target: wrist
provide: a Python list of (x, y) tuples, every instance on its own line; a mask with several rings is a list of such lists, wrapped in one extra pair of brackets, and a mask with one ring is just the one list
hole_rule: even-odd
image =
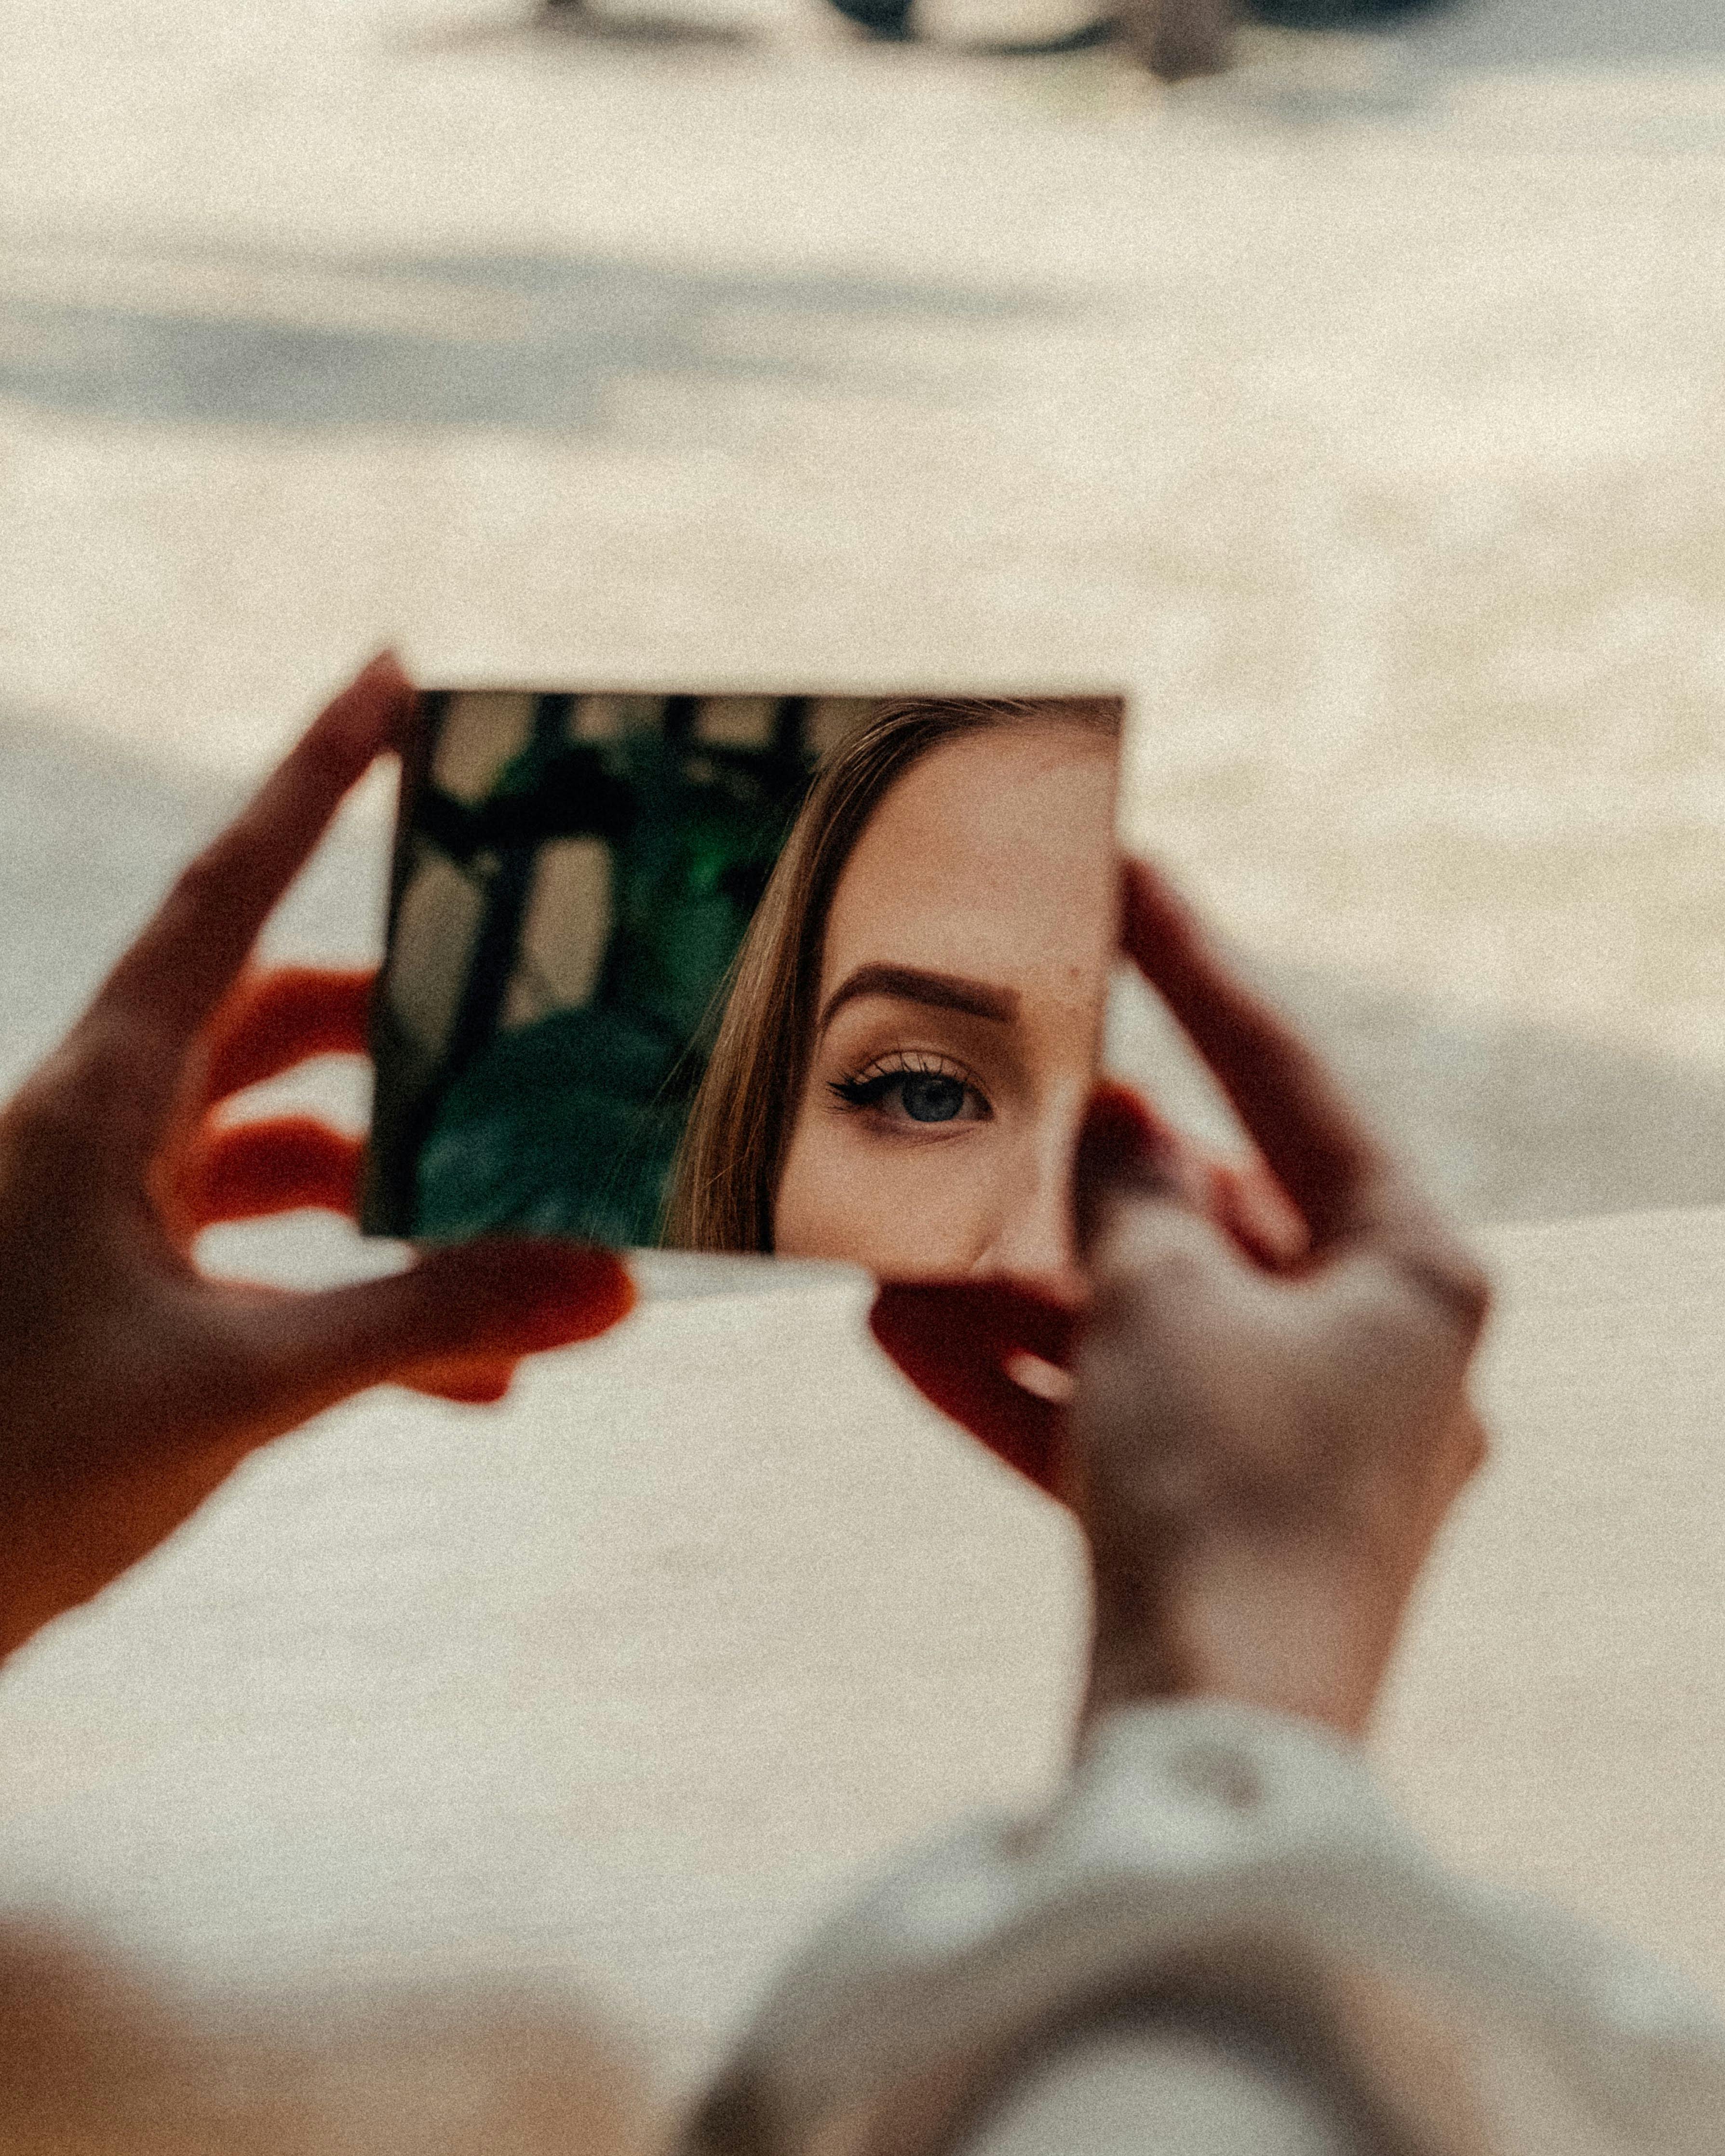
[(1163, 1553), (1152, 1579), (1098, 1573), (1090, 1678), (1083, 1712), (1086, 1726), (1117, 1707), (1159, 1699), (1223, 1698), (1323, 1723), (1353, 1738), (1363, 1734), (1380, 1686), (1394, 1640), (1400, 1603), (1371, 1571), (1326, 1543), (1294, 1543), (1271, 1550), (1245, 1537)]

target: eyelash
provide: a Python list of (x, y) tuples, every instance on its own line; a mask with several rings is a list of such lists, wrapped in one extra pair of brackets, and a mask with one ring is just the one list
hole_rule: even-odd
[(863, 1066), (859, 1071), (828, 1083), (830, 1093), (846, 1108), (860, 1111), (878, 1107), (894, 1084), (907, 1077), (930, 1076), (947, 1078), (961, 1085), (983, 1104), (983, 1119), (991, 1119), (993, 1111), (986, 1094), (963, 1068), (937, 1055), (896, 1050)]

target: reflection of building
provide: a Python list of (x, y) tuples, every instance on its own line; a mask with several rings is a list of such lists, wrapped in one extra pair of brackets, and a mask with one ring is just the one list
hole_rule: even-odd
[(410, 772), (392, 899), (390, 960), (373, 1019), (378, 1083), (367, 1225), (384, 1232), (449, 1237), (511, 1227), (639, 1242), (654, 1240), (664, 1180), (699, 1071), (717, 995), (815, 762), (872, 706), (868, 700), (743, 696), (580, 696), (486, 691), (428, 696), (420, 764)]

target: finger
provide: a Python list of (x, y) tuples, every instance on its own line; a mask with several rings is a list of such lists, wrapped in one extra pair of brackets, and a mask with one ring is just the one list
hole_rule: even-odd
[(252, 1086), (275, 1077), (317, 1055), (367, 1052), (371, 998), (376, 970), (285, 967), (244, 978), (219, 1007), (209, 1024), (203, 1105), (211, 1106)]
[(1014, 1284), (993, 1281), (891, 1283), (880, 1289), (870, 1315), (870, 1330), (893, 1361), (934, 1405), (971, 1431), (1008, 1464), (1051, 1493), (1058, 1485), (1064, 1409), (1028, 1389), (1009, 1373), (1014, 1358), (1027, 1355), (1064, 1370), (1070, 1362), (1080, 1322), (1074, 1312)]
[(294, 1116), (210, 1131), (192, 1147), (176, 1181), (175, 1226), (183, 1234), (194, 1234), (212, 1225), (313, 1208), (354, 1217), (365, 1143), (306, 1116)]
[(1315, 1052), (1291, 1025), (1232, 974), (1194, 913), (1148, 864), (1130, 860), (1125, 869), (1122, 943), (1162, 997), (1224, 1087), (1276, 1178), (1291, 1198), (1317, 1243), (1392, 1224), (1420, 1229), (1437, 1225), (1432, 1209), (1353, 1107)]
[(1132, 1091), (1107, 1081), (1094, 1092), (1076, 1151), (1075, 1180), (1082, 1251), (1092, 1293), (1084, 1326), (1086, 1357), (1097, 1340), (1136, 1322), (1147, 1300), (1212, 1292), (1211, 1276), (1240, 1270), (1227, 1222), (1208, 1201), (1209, 1192), (1195, 1193), (1164, 1128)]
[(1214, 1275), (1240, 1270), (1228, 1222), (1214, 1205), (1207, 1173), (1203, 1190), (1194, 1188), (1192, 1165), (1168, 1128), (1130, 1088), (1106, 1081), (1093, 1092), (1076, 1152), (1075, 1186), (1081, 1241), (1092, 1294), (1085, 1324), (1085, 1353), (1089, 1358), (1098, 1339), (1137, 1324), (1147, 1298), (1214, 1293)]
[(507, 1395), (517, 1363), (515, 1359), (490, 1360), (462, 1360), (421, 1373), (405, 1387), (423, 1395), (463, 1404), (494, 1404)]
[(313, 850), (344, 795), (379, 753), (402, 737), (415, 707), (414, 691), (392, 654), (374, 660), (321, 715), (235, 822), (184, 870), (155, 916), (111, 973), (79, 1029), (91, 1053), (116, 1060), (126, 1077), (124, 1102), (135, 1139), (153, 1137), (173, 1101), (187, 1050), (239, 975), (265, 919)]
[(1116, 1081), (1103, 1080), (1093, 1090), (1078, 1142), (1074, 1163), (1074, 1207), (1080, 1250), (1089, 1252), (1116, 1202), (1129, 1196), (1180, 1204), (1190, 1196), (1179, 1168), (1178, 1142), (1171, 1129), (1137, 1092)]
[(1483, 1469), (1490, 1455), (1489, 1436), (1471, 1400), (1465, 1399), (1458, 1420), (1456, 1440), (1456, 1457), (1461, 1480), (1465, 1482)]
[(258, 1369), (285, 1427), (373, 1384), (389, 1382), (438, 1389), (455, 1365), (511, 1363), (522, 1356), (591, 1338), (619, 1322), (634, 1305), (634, 1290), (622, 1265), (609, 1251), (561, 1241), (496, 1239), (437, 1249), (403, 1274), (318, 1293), (262, 1302), (238, 1299), (234, 1323), (253, 1330)]
[(1311, 1237), (1304, 1220), (1268, 1170), (1258, 1163), (1214, 1163), (1209, 1168), (1208, 1211), (1254, 1263), (1265, 1270), (1281, 1273), (1292, 1268), (1310, 1252)]
[(1219, 1228), (1254, 1265), (1265, 1270), (1284, 1271), (1307, 1252), (1311, 1239), (1302, 1219), (1261, 1163), (1227, 1163), (1209, 1156), (1159, 1115), (1152, 1104), (1117, 1081), (1103, 1080), (1093, 1091), (1076, 1152), (1074, 1180), (1075, 1210), (1081, 1250), (1091, 1248), (1114, 1204), (1129, 1197), (1169, 1202), (1185, 1207)]

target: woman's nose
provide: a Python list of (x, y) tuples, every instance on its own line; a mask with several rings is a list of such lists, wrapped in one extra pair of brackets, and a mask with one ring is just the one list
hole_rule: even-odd
[(979, 1276), (1009, 1278), (1035, 1289), (1071, 1308), (1080, 1307), (1086, 1295), (1086, 1281), (1078, 1261), (1072, 1202), (1070, 1147), (1063, 1146), (1057, 1158), (1043, 1163), (1005, 1209), (998, 1229), (973, 1268)]

